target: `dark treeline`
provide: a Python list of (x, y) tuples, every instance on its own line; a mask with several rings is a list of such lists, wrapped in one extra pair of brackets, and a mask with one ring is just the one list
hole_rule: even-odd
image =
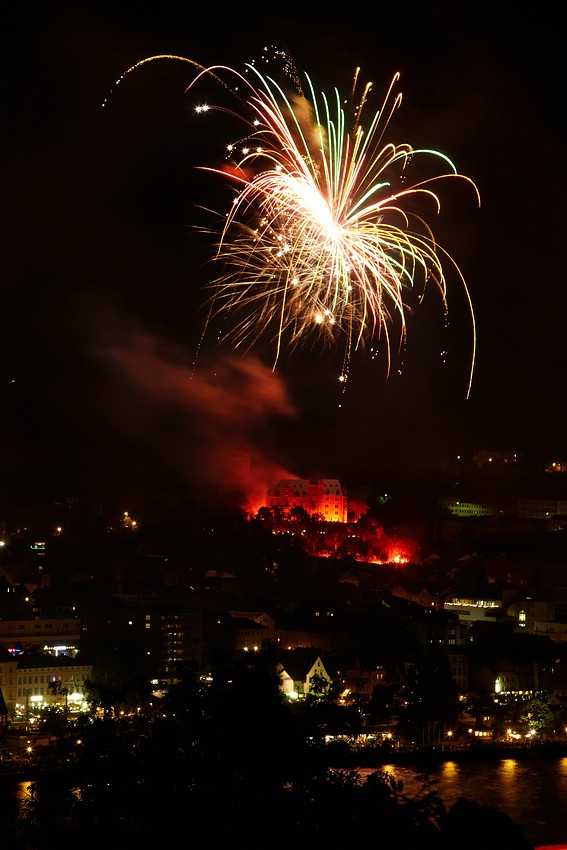
[(325, 844), (333, 846), (371, 839), (375, 846), (386, 848), (476, 848), (489, 841), (508, 850), (528, 850), (532, 847), (520, 828), (503, 813), (462, 798), (448, 809), (425, 774), (420, 794), (408, 797), (401, 782), (378, 770), (363, 779), (355, 769), (335, 769), (324, 735), (333, 724), (334, 705), (321, 693), (293, 703), (282, 697), (269, 649), (260, 654), (238, 658), (211, 684), (205, 685), (191, 668), (184, 671), (179, 683), (149, 709), (127, 716), (83, 717), (74, 725), (67, 724), (57, 737), (57, 745), (39, 760), (26, 798), (20, 807), (4, 794), (0, 822), (5, 850), (49, 850), (77, 841), (84, 848), (116, 848), (190, 842), (198, 837), (216, 846), (222, 841), (264, 840), (273, 846)]

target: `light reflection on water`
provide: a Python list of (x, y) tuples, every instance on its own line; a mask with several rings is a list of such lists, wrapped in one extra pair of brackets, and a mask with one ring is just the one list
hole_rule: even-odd
[[(567, 758), (521, 760), (507, 759), (492, 762), (462, 763), (451, 761), (441, 763), (428, 771), (427, 777), (448, 809), (461, 796), (481, 804), (495, 807), (506, 813), (523, 828), (526, 837), (536, 845), (541, 844), (567, 843)], [(410, 796), (423, 788), (423, 772), (416, 768), (389, 764), (377, 768), (392, 774), (398, 780), (403, 782), (404, 792)], [(364, 776), (376, 769), (360, 769), (360, 775)]]
[[(410, 796), (424, 790), (426, 784), (428, 790), (435, 789), (447, 809), (461, 796), (484, 805), (492, 806), (506, 813), (523, 828), (526, 837), (536, 845), (567, 843), (567, 758), (521, 760), (505, 759), (492, 762), (464, 763), (448, 761), (431, 768), (427, 774), (414, 767), (385, 764), (377, 768), (362, 768), (359, 772), (362, 777), (377, 770), (388, 772), (403, 783), (404, 793)], [(16, 789), (16, 795), (21, 807), (27, 796), (30, 782), (18, 782)]]
[(22, 813), (24, 805), (28, 797), (29, 792), (29, 788), (32, 782), (29, 781), (22, 781), (16, 783), (15, 790), (15, 797), (17, 801), (20, 814)]

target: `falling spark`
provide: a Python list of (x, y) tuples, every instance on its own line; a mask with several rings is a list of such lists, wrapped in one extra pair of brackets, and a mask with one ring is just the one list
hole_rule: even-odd
[[(373, 83), (360, 86), (360, 68), (355, 73), (350, 99), (344, 99), (336, 88), (331, 96), (316, 92), (309, 74), (302, 74), (304, 83), (285, 53), (286, 73), (294, 85), (285, 87), (250, 63), (243, 73), (223, 65), (204, 67), (184, 58), (199, 70), (185, 91), (193, 91), (200, 79), (210, 75), (237, 98), (237, 108), (199, 104), (195, 110), (200, 116), (215, 110), (229, 113), (243, 122), (244, 132), (227, 146), (228, 164), (205, 170), (224, 177), (234, 189), (232, 201), (215, 234), (216, 246), (212, 260), (222, 268), (212, 282), (205, 331), (213, 317), (228, 319), (222, 338), (247, 350), (266, 337), (274, 344), (273, 369), (285, 348), (290, 350), (314, 337), (331, 346), (342, 345), (343, 360), (339, 381), (346, 384), (353, 351), (370, 347), (373, 358), (380, 341), (390, 371), (394, 326), (400, 348), (406, 339), (407, 293), (419, 286), (420, 299), (429, 285), (434, 284), (447, 311), (447, 266), (455, 272), (462, 285), (471, 314), (472, 350), (467, 397), (471, 390), (476, 350), (476, 333), (474, 313), (468, 287), (456, 262), (438, 242), (417, 201), (439, 214), (442, 205), (437, 186), (443, 180), (461, 180), (470, 185), (479, 204), (480, 198), (474, 181), (458, 172), (452, 161), (442, 152), (384, 140), (393, 115), (402, 103), (402, 94), (396, 90), (401, 75), (395, 73), (377, 110), (368, 112)], [(413, 182), (409, 178), (418, 161), (434, 164), (436, 173)], [(228, 74), (235, 84), (229, 85), (222, 78)], [(130, 68), (120, 79), (150, 58)]]

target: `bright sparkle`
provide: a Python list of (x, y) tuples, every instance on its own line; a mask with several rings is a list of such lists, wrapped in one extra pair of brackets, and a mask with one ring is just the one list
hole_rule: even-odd
[[(477, 187), (443, 153), (384, 140), (392, 117), (403, 99), (396, 89), (400, 75), (396, 72), (377, 110), (366, 113), (373, 88), (371, 82), (359, 88), (359, 68), (355, 73), (351, 95), (316, 93), (309, 75), (303, 74), (303, 84), (289, 56), (279, 51), (288, 80), (294, 81), (292, 92), (250, 63), (243, 74), (226, 66), (204, 67), (190, 59), (166, 54), (150, 57), (132, 66), (115, 82), (118, 86), (131, 71), (156, 59), (183, 61), (197, 69), (188, 92), (206, 75), (237, 100), (238, 109), (207, 105), (198, 105), (195, 112), (221, 111), (241, 120), (245, 128), (240, 139), (227, 145), (230, 166), (206, 169), (230, 181), (235, 193), (228, 211), (221, 214), (214, 260), (223, 268), (211, 286), (209, 321), (215, 316), (228, 317), (228, 329), (222, 337), (248, 349), (262, 337), (274, 340), (274, 368), (284, 347), (291, 350), (316, 332), (325, 344), (343, 345), (343, 364), (339, 380), (346, 381), (352, 353), (360, 347), (369, 347), (372, 358), (385, 351), (389, 368), (393, 325), (401, 345), (406, 336), (407, 290), (435, 284), (447, 309), (447, 265), (458, 275), (471, 310), (472, 351), (468, 393), (471, 387), (476, 347), (474, 312), (466, 283), (454, 259), (438, 244), (419, 203), (438, 213), (442, 205), (436, 186), (446, 179), (466, 181), (480, 204)], [(434, 165), (432, 175), (410, 180), (417, 161)], [(235, 84), (226, 83), (226, 74)]]
[[(247, 77), (225, 68), (247, 86), (247, 94), (237, 114), (248, 127), (239, 156), (228, 169), (216, 168), (205, 169), (227, 178), (235, 188), (235, 196), (220, 232), (215, 261), (223, 265), (223, 272), (212, 282), (211, 315), (229, 316), (229, 328), (224, 337), (248, 348), (266, 334), (275, 344), (274, 367), (284, 346), (294, 348), (316, 328), (328, 344), (344, 343), (343, 375), (348, 372), (352, 351), (381, 339), (390, 360), (390, 326), (396, 322), (401, 343), (406, 333), (405, 289), (434, 282), (446, 307), (446, 261), (456, 270), (468, 299), (472, 320), (472, 361), (468, 390), (472, 379), (476, 343), (474, 317), (468, 289), (455, 261), (437, 243), (427, 222), (417, 210), (416, 198), (426, 201), (438, 212), (442, 204), (434, 186), (442, 179), (461, 179), (472, 185), (477, 201), (479, 193), (471, 179), (461, 175), (445, 154), (382, 140), (394, 112), (401, 104), (401, 94), (394, 93), (400, 74), (394, 76), (379, 109), (363, 124), (364, 107), (373, 88), (369, 83), (347, 113), (344, 100), (336, 89), (332, 98), (316, 94), (310, 78), (305, 74), (306, 92), (287, 93), (274, 78), (262, 75), (254, 65), (247, 65)], [(404, 180), (418, 158), (441, 166), (442, 170), (409, 186)], [(358, 77), (357, 70), (353, 87), (354, 100)], [(219, 73), (216, 66), (203, 73)], [(233, 154), (238, 146), (232, 143), (228, 148)]]

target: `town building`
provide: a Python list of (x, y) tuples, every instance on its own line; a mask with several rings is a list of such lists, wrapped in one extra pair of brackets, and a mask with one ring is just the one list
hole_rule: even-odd
[(328, 522), (335, 522), (346, 523), (348, 518), (348, 497), (338, 479), (324, 478), (326, 479), (281, 479), (267, 488), (267, 507), (274, 508), (279, 508), (288, 514), (294, 506), (304, 508), (311, 516), (318, 516)]
[(4, 650), (0, 659), (0, 690), (4, 696), (8, 714), (10, 719), (22, 718), (27, 720), (44, 707), (64, 704), (70, 711), (82, 711), (86, 710), (85, 697), (85, 683), (91, 676), (92, 666), (79, 663), (67, 656), (53, 656), (49, 655), (18, 657)]
[(280, 690), (290, 699), (303, 698), (312, 693), (317, 694), (332, 686), (332, 681), (321, 658), (316, 651), (295, 649), (297, 650), (281, 651), (280, 660), (277, 665), (277, 671), (280, 681)]
[(10, 618), (0, 618), (0, 644), (11, 650), (20, 651), (31, 649), (36, 649), (56, 655), (74, 655), (78, 652), (78, 648), (81, 631), (81, 621), (77, 615), (59, 617), (50, 616), (30, 611), (30, 615)]

